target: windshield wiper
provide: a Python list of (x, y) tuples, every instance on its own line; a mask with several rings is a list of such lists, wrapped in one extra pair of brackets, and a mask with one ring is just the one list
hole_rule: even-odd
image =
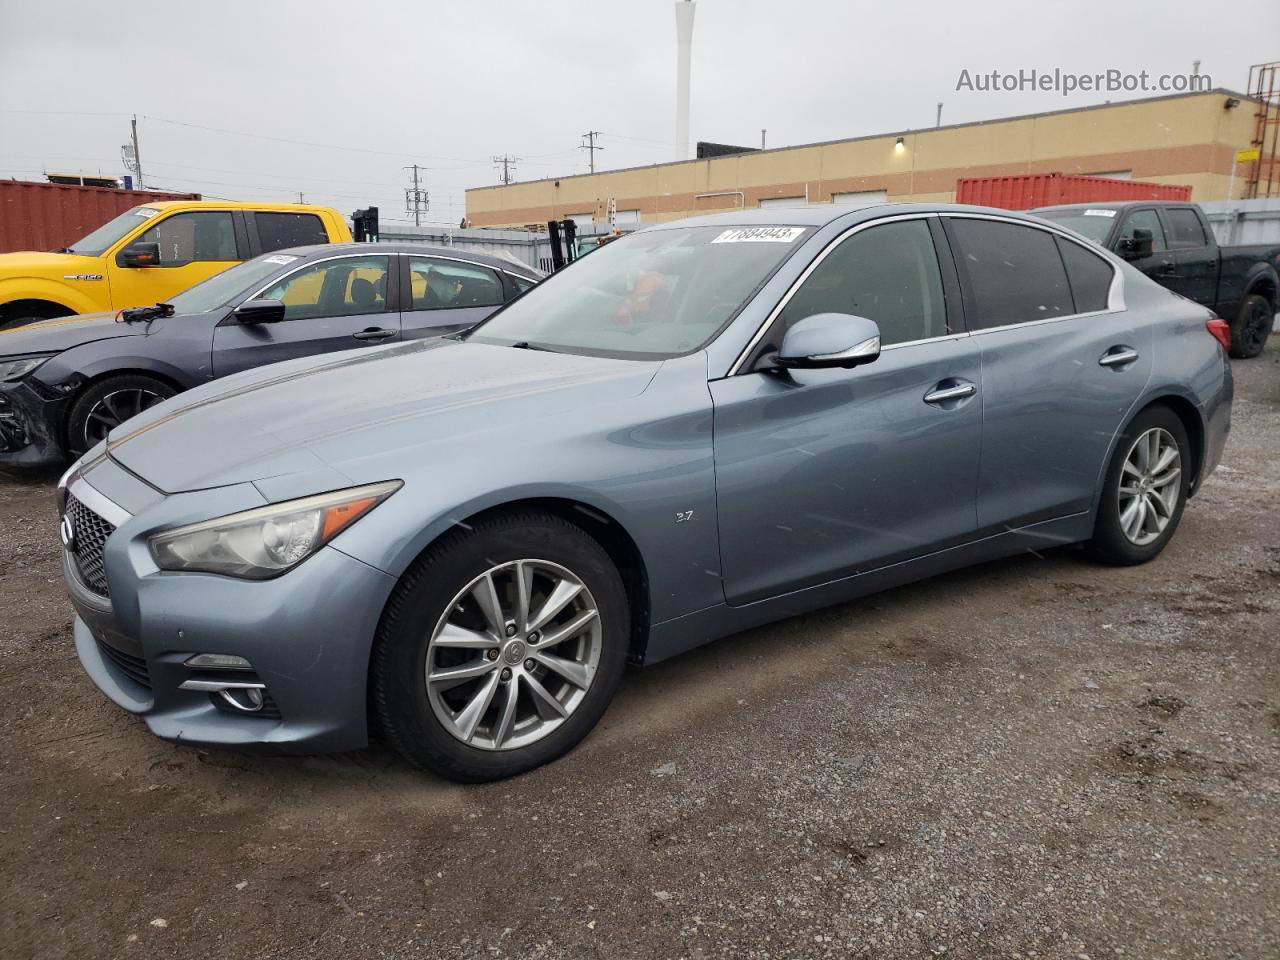
[(158, 303), (153, 306), (122, 310), (118, 316), (118, 321), (128, 323), (150, 321), (157, 318), (170, 317), (175, 311), (173, 304), (163, 303)]
[(520, 341), (510, 344), (511, 348), (522, 349), (544, 352), (558, 353), (558, 351), (548, 347), (533, 344), (528, 341)]

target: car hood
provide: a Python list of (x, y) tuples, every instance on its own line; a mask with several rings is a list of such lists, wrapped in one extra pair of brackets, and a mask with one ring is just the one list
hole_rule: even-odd
[(0, 357), (34, 353), (57, 352), (86, 343), (110, 338), (145, 334), (148, 328), (146, 323), (116, 323), (114, 312), (106, 312), (70, 316), (41, 321), (8, 330), (0, 330)]
[(22, 251), (0, 254), (0, 277), (21, 276), (32, 270), (39, 271), (54, 269), (69, 269), (83, 271), (88, 264), (97, 264), (97, 258), (72, 254), (30, 251)]
[(171, 493), (301, 474), (334, 474), (362, 483), (360, 461), (380, 460), (391, 451), (416, 461), (423, 457), (439, 462), (447, 453), (449, 439), (473, 443), (492, 430), (525, 430), (528, 423), (552, 417), (571, 418), (589, 409), (638, 395), (649, 384), (661, 363), (589, 357), (445, 340), (421, 340), (373, 350), (353, 351), (268, 366), (201, 387), (156, 406), (110, 433), (108, 448), (113, 459), (160, 490)]

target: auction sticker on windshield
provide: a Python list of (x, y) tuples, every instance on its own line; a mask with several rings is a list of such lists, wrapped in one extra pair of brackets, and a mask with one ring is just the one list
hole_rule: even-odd
[(297, 259), (299, 257), (287, 255), (275, 255), (266, 258), (263, 262), (283, 265), (287, 265)]
[(1111, 218), (1115, 216), (1117, 211), (1113, 209), (1096, 208), (1091, 208), (1084, 211), (1084, 216), (1099, 216)]
[(752, 228), (737, 228), (724, 231), (710, 242), (715, 243), (762, 242), (772, 242), (791, 243), (805, 232), (805, 228), (799, 227), (754, 227)]

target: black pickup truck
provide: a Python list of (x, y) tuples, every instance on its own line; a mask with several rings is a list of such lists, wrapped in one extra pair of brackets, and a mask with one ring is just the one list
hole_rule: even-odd
[(1195, 204), (1168, 202), (1140, 201), (1120, 203), (1091, 203), (1040, 208), (1029, 212), (1075, 230), (1118, 255), (1160, 284), (1211, 309), (1228, 322), (1231, 330), (1230, 355), (1239, 358), (1256, 357), (1263, 349), (1280, 305), (1280, 244), (1219, 247), (1202, 210)]

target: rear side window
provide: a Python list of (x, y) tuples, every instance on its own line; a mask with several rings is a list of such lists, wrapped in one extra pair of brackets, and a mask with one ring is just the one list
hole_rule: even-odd
[(320, 217), (313, 214), (287, 213), (272, 213), (258, 212), (255, 217), (262, 253), (267, 253), (291, 247), (328, 243), (328, 237)]
[(1062, 258), (1066, 268), (1076, 313), (1083, 313), (1107, 310), (1109, 303), (1109, 294), (1114, 275), (1113, 267), (1103, 259), (1087, 250), (1078, 243), (1059, 237), (1057, 241)]
[(515, 287), (517, 295), (521, 294), (531, 287), (535, 285), (537, 281), (517, 274), (509, 274)]
[(866, 229), (847, 238), (821, 261), (788, 302), (777, 320), (783, 331), (803, 318), (830, 311), (865, 317), (878, 323), (882, 345), (922, 340), (947, 334), (946, 314), (938, 263), (927, 221), (920, 219), (896, 222)]
[(950, 219), (950, 228), (958, 247), (957, 259), (964, 282), (968, 321), (971, 329), (982, 329), (1029, 322), (1068, 315), (1074, 312), (1067, 275), (1053, 235), (1043, 230), (1004, 222), (955, 217)]
[(437, 258), (409, 257), (409, 264), (413, 310), (448, 309), (498, 305), (504, 301), (502, 282), (495, 271), (475, 264)]
[(1169, 226), (1169, 239), (1171, 248), (1191, 248), (1207, 246), (1207, 241), (1199, 218), (1193, 210), (1186, 208), (1173, 208), (1165, 210), (1165, 217)]

